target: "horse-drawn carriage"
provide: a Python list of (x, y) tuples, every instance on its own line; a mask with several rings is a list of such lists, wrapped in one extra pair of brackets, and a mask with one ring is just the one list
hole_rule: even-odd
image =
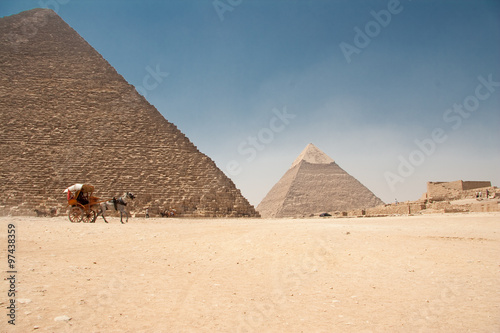
[(87, 184), (75, 184), (65, 189), (64, 193), (67, 193), (68, 206), (71, 206), (68, 215), (69, 220), (74, 223), (82, 222), (87, 223), (94, 223), (100, 209), (99, 204), (104, 201), (99, 201), (99, 198), (92, 195), (94, 191), (94, 186)]
[(99, 213), (103, 218), (106, 223), (107, 223), (104, 213), (108, 210), (115, 210), (120, 212), (120, 220), (123, 224), (122, 217), (124, 213), (128, 221), (129, 216), (125, 208), (128, 199), (134, 199), (135, 197), (132, 193), (128, 192), (118, 199), (114, 198), (106, 200), (100, 200), (99, 198), (92, 195), (94, 191), (94, 186), (87, 184), (74, 184), (63, 191), (67, 194), (68, 205), (70, 208), (68, 215), (69, 220), (74, 223), (82, 222), (87, 223), (94, 223)]

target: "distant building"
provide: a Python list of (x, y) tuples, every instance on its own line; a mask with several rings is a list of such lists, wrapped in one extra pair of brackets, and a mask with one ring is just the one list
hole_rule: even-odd
[(476, 192), (481, 191), (479, 190), (484, 189), (484, 196), (486, 196), (486, 189), (492, 187), (490, 181), (468, 181), (456, 180), (458, 181), (446, 182), (427, 182), (427, 191), (424, 197), (428, 200), (434, 201), (455, 200), (470, 197), (474, 197), (476, 193), (471, 190), (477, 190)]

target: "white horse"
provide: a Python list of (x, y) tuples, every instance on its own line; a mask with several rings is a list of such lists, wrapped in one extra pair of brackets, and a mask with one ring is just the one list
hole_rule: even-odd
[(117, 199), (113, 198), (112, 200), (107, 201), (100, 204), (100, 211), (98, 215), (101, 214), (105, 222), (108, 223), (108, 222), (105, 218), (105, 212), (108, 210), (115, 210), (120, 212), (120, 221), (123, 225), (124, 222), (122, 220), (123, 212), (126, 216), (126, 222), (128, 222), (128, 219), (129, 215), (126, 210), (125, 207), (127, 204), (127, 200), (129, 199), (133, 199), (136, 197), (130, 192), (125, 192), (121, 197)]

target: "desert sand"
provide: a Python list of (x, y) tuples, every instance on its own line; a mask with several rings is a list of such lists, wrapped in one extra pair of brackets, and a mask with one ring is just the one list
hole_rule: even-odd
[[(0, 326), (2, 332), (309, 332), (500, 332), (500, 213), (482, 213), (369, 218), (285, 219), (188, 219), (132, 218), (123, 226), (115, 216), (106, 225), (100, 217), (95, 224), (72, 224), (66, 218), (0, 217), (0, 244), (3, 275), (0, 300), (3, 310)], [(16, 326), (8, 325), (7, 236), (8, 224), (16, 225)]]

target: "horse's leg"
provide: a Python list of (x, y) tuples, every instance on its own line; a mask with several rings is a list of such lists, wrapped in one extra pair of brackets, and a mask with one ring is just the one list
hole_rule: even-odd
[(106, 224), (107, 223), (109, 222), (105, 219), (105, 214), (104, 214), (106, 210), (106, 208), (102, 206), (101, 205), (101, 210), (100, 214), (101, 213), (103, 218)]
[(126, 217), (126, 221), (128, 224), (128, 214), (125, 208), (125, 206), (121, 205), (119, 206), (118, 207), (118, 208), (120, 212), (120, 220), (123, 225), (125, 223), (122, 221), (122, 217), (124, 213)]

